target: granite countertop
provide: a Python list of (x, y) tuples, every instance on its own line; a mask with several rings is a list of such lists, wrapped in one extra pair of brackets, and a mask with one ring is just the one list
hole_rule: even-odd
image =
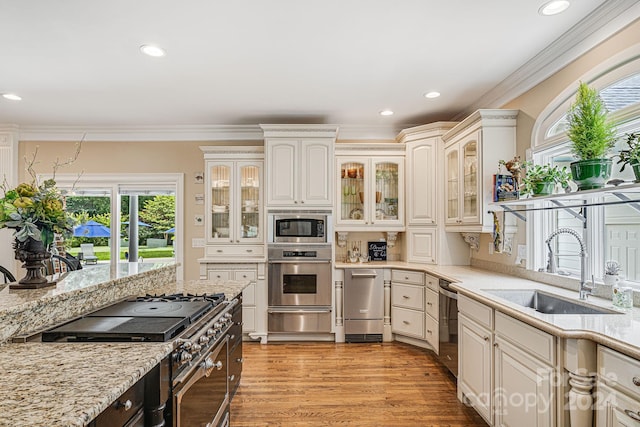
[(578, 301), (578, 292), (514, 276), (467, 266), (442, 266), (413, 264), (404, 262), (383, 262), (377, 261), (365, 263), (336, 263), (336, 268), (397, 268), (421, 271), (452, 282), (455, 290), (495, 309), (561, 338), (582, 338), (591, 340), (621, 352), (633, 358), (640, 359), (640, 308), (636, 307), (622, 311), (614, 307), (611, 300), (590, 296), (585, 303), (612, 310), (618, 310), (620, 314), (562, 314), (556, 315), (540, 313), (531, 308), (524, 307), (484, 291), (491, 289), (537, 289)]
[[(98, 415), (170, 353), (173, 348), (173, 342), (159, 343), (47, 343), (31, 342), (0, 345), (0, 426), (85, 426)], [(228, 299), (232, 299), (242, 292), (249, 282), (231, 281), (217, 282), (200, 280), (183, 282), (175, 280), (175, 268), (173, 268), (173, 279), (163, 281), (162, 276), (150, 277), (144, 274), (130, 274), (121, 281), (114, 282), (106, 272), (85, 272), (94, 279), (75, 277), (72, 283), (91, 283), (77, 287), (79, 295), (71, 299), (50, 299), (48, 305), (66, 305), (64, 313), (83, 309), (86, 314), (92, 308), (82, 307), (87, 295), (102, 295), (101, 299), (114, 298), (111, 302), (121, 299), (121, 294), (134, 295), (186, 292), (191, 293), (214, 293), (223, 292)], [(45, 307), (43, 300), (66, 292), (52, 288), (29, 295), (16, 295), (13, 304), (6, 303), (0, 313), (8, 320), (12, 309), (36, 303), (39, 307)], [(59, 322), (50, 316), (47, 327)], [(123, 288), (114, 294), (112, 287)]]

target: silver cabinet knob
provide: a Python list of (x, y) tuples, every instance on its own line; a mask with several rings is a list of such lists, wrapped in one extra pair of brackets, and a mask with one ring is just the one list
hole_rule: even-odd
[(633, 384), (637, 386), (640, 386), (640, 378), (635, 376), (634, 376), (632, 380)]

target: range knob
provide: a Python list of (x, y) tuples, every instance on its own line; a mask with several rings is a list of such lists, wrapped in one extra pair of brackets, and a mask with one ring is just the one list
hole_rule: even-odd
[(224, 316), (226, 319), (230, 319), (232, 318), (232, 314), (230, 313), (225, 313)]
[(180, 365), (182, 365), (188, 363), (192, 360), (192, 356), (188, 351), (184, 351), (184, 350), (179, 353), (177, 358)]
[(213, 325), (216, 330), (220, 330), (223, 326), (223, 322), (222, 324), (219, 320), (218, 322), (215, 322), (214, 325)]
[(200, 344), (196, 344), (194, 343), (191, 347), (190, 352), (193, 354), (198, 353), (202, 350), (202, 346)]
[(210, 328), (206, 331), (207, 336), (215, 336), (216, 332), (214, 329)]
[(203, 344), (207, 344), (210, 340), (209, 336), (203, 335), (199, 338), (199, 343), (205, 345)]

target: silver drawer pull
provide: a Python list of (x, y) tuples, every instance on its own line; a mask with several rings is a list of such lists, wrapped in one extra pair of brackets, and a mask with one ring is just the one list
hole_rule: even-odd
[(427, 330), (427, 333), (431, 335), (433, 332), (431, 330)]
[(640, 378), (634, 376), (632, 380), (633, 384), (637, 386), (640, 386)]
[(482, 338), (485, 340), (483, 341), (487, 341), (490, 339), (488, 338), (490, 337), (486, 336)]
[(133, 406), (133, 404), (131, 400), (127, 400), (123, 403), (119, 401), (118, 401), (116, 405), (117, 408), (123, 408), (125, 412), (126, 411), (130, 410)]
[(219, 249), (215, 252), (220, 253), (224, 252), (223, 251), (222, 249)]
[(229, 378), (229, 381), (232, 382), (235, 380), (235, 375), (231, 375)]
[(640, 421), (640, 413), (625, 409), (624, 411), (627, 416), (632, 419), (636, 421)]
[(410, 322), (406, 320), (404, 320), (403, 323), (407, 325), (411, 323)]
[(427, 305), (431, 306), (434, 304), (431, 302), (427, 302)]
[(251, 249), (247, 249), (246, 252), (251, 253), (254, 251)]
[(408, 299), (411, 297), (404, 295), (403, 296), (404, 299)]

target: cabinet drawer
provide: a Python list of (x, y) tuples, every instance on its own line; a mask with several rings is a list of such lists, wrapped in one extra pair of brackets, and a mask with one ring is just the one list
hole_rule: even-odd
[(439, 294), (429, 289), (425, 289), (425, 312), (434, 319), (438, 319), (438, 306)]
[(230, 245), (210, 246), (205, 247), (205, 257), (211, 258), (235, 256), (250, 257), (264, 256), (265, 252), (263, 245)]
[(424, 312), (396, 307), (392, 307), (392, 332), (400, 334), (420, 338), (424, 338)]
[(472, 299), (458, 293), (458, 311), (470, 318), (478, 322), (487, 328), (491, 330), (493, 329), (493, 310), (489, 307)]
[(144, 390), (145, 380), (141, 379), (123, 394), (97, 417), (92, 425), (96, 427), (101, 427), (130, 425), (132, 426), (141, 424), (135, 424), (135, 420), (139, 419), (139, 411), (143, 413), (144, 397)]
[(252, 283), (246, 287), (243, 291), (242, 293), (243, 297), (243, 305), (255, 305), (255, 290), (256, 284)]
[(244, 270), (242, 271), (235, 271), (234, 274), (234, 280), (243, 281), (255, 281), (257, 276), (257, 272), (255, 270), (253, 271), (248, 270)]
[(611, 387), (627, 393), (635, 399), (640, 400), (640, 386), (634, 383), (640, 384), (640, 361), (631, 358), (618, 352), (603, 346), (598, 346), (598, 372), (602, 380), (606, 382)]
[(428, 288), (436, 292), (437, 294), (439, 291), (439, 279), (435, 277), (428, 274), (424, 274), (425, 281)]
[(419, 310), (424, 310), (424, 287), (408, 285), (392, 283), (392, 292), (391, 301), (392, 305)]
[(429, 316), (425, 316), (425, 338), (428, 343), (436, 350), (436, 353), (438, 353), (439, 337), (439, 332), (438, 321), (433, 318)]
[(555, 340), (554, 336), (538, 329), (525, 323), (510, 317), (500, 312), (496, 312), (495, 317), (495, 334), (501, 336), (515, 344), (523, 349), (527, 352), (550, 364), (555, 364)]
[(211, 280), (230, 280), (232, 276), (232, 272), (227, 270), (212, 270), (208, 271), (208, 279)]
[(424, 285), (424, 273), (412, 271), (400, 270), (392, 270), (391, 274), (391, 278), (392, 282), (397, 282), (411, 284), (420, 285)]

